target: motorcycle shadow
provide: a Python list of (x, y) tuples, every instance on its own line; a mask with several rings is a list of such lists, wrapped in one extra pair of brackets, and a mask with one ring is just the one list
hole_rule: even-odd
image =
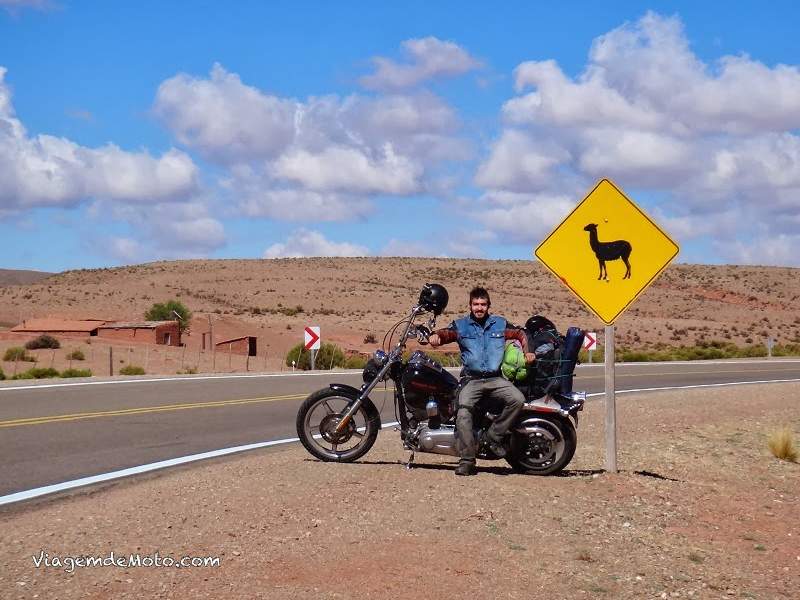
[[(458, 460), (450, 463), (411, 463), (410, 470), (454, 471), (458, 464)], [(556, 474), (551, 475), (548, 477), (589, 477), (605, 473), (604, 469), (566, 469)], [(477, 469), (478, 474), (485, 473), (503, 476), (515, 475), (522, 476), (530, 476), (524, 473), (520, 473), (509, 467), (479, 465)], [(401, 466), (406, 467), (406, 463), (401, 461), (364, 460), (344, 463), (337, 463), (343, 466)], [(305, 458), (306, 462), (321, 463), (325, 461), (316, 460), (311, 458)]]

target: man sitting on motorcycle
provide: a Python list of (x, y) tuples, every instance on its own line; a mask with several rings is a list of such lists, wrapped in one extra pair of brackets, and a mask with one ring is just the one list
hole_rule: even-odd
[(526, 335), (523, 330), (509, 327), (506, 319), (501, 316), (488, 314), (491, 303), (487, 289), (476, 287), (470, 291), (469, 298), (470, 315), (454, 321), (446, 328), (438, 330), (429, 337), (430, 344), (435, 347), (455, 341), (458, 343), (464, 368), (461, 391), (459, 395), (456, 428), (459, 451), (461, 457), (455, 475), (472, 475), (476, 473), (476, 443), (473, 430), (473, 411), (476, 404), (484, 397), (503, 402), (503, 410), (489, 428), (483, 441), (491, 452), (500, 458), (506, 454), (503, 439), (521, 410), (524, 400), (522, 392), (501, 375), (500, 368), (504, 352), (506, 340), (518, 340), (522, 346), (528, 365), (535, 360), (534, 354), (528, 352)]

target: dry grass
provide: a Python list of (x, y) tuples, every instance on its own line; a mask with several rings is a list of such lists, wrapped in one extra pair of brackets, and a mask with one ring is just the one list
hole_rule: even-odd
[(768, 438), (768, 446), (773, 455), (778, 459), (793, 462), (797, 462), (798, 456), (798, 451), (794, 442), (792, 429), (788, 426), (785, 426), (771, 433)]

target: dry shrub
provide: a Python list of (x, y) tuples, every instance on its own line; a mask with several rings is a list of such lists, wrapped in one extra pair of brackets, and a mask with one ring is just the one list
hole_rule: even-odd
[(768, 438), (768, 446), (773, 455), (779, 459), (793, 462), (797, 462), (798, 456), (798, 451), (794, 443), (793, 433), (789, 425), (784, 427), (771, 433)]

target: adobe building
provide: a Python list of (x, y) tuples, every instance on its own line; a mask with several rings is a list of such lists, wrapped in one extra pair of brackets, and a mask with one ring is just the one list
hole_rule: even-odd
[(27, 319), (20, 324), (11, 329), (12, 332), (21, 333), (78, 336), (97, 336), (99, 327), (107, 323), (106, 320), (91, 319), (85, 320), (76, 320), (62, 319), (54, 317)]
[(121, 341), (131, 341), (172, 346), (181, 346), (181, 333), (178, 321), (148, 321), (144, 322), (114, 322), (106, 323), (98, 327), (97, 337)]
[(253, 336), (243, 336), (215, 343), (217, 352), (225, 352), (233, 354), (248, 356), (257, 356), (257, 337)]

